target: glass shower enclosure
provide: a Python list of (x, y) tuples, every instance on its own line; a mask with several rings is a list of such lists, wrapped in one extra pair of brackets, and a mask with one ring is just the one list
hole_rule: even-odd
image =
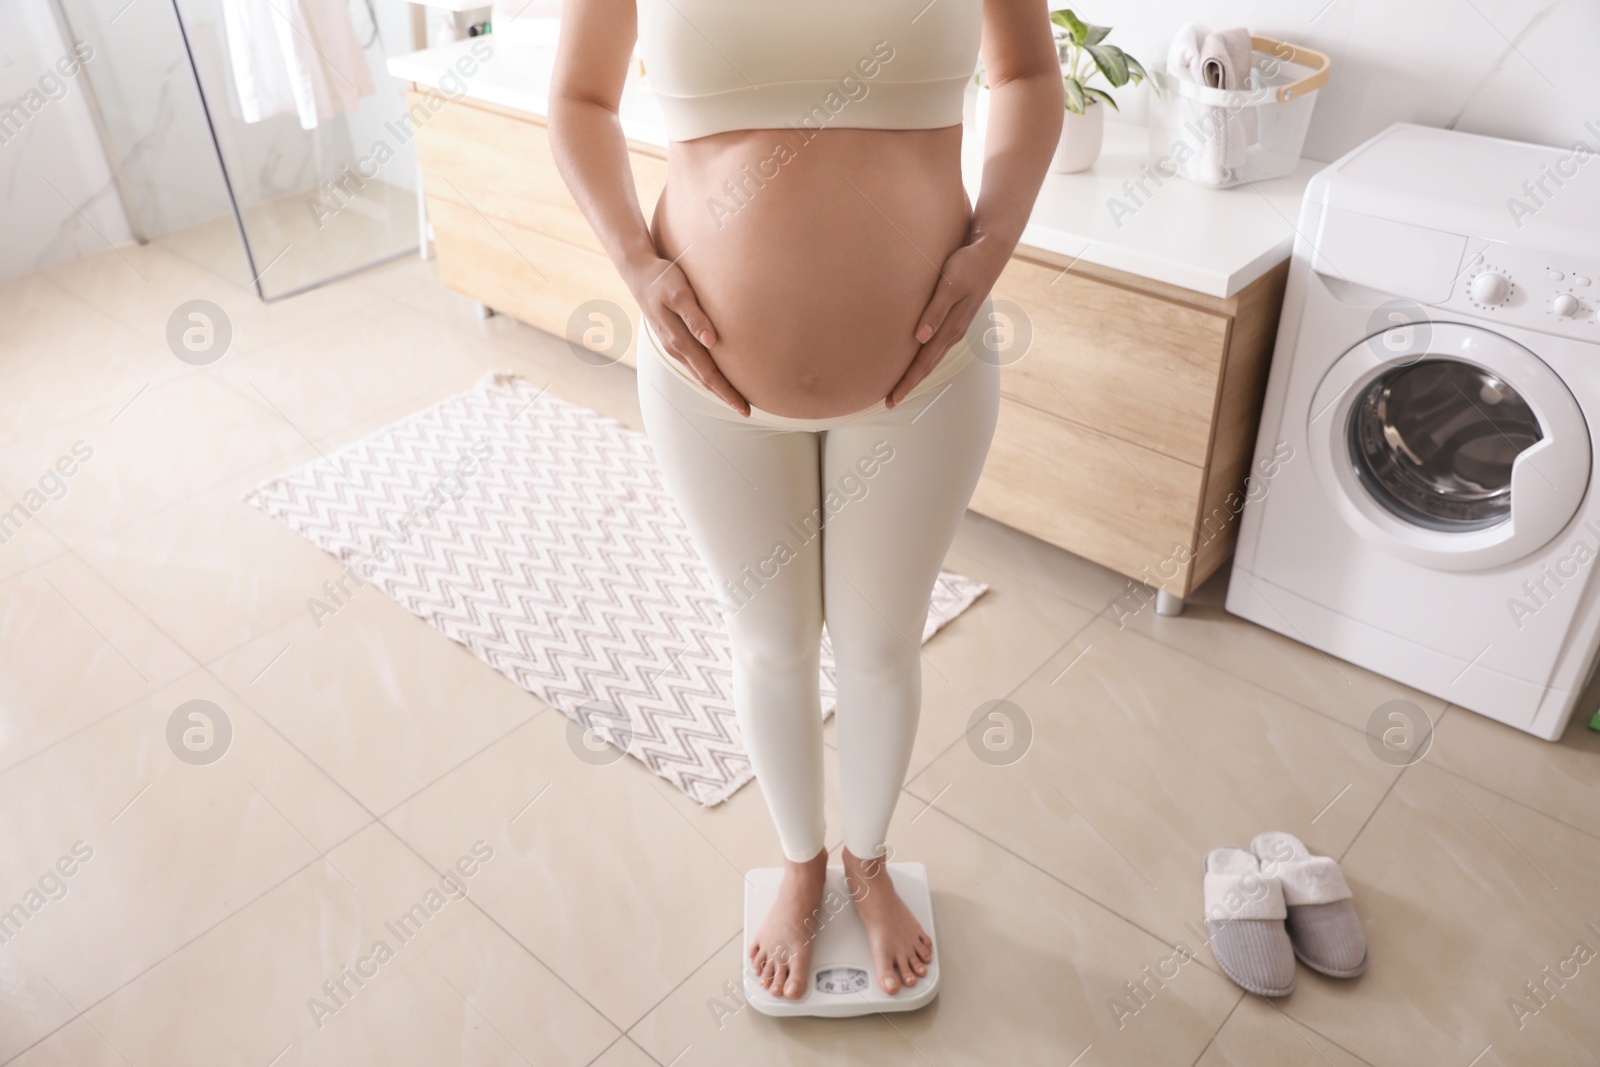
[(413, 148), (390, 133), (388, 123), (404, 109), (403, 87), (383, 70), (386, 54), (410, 51), (409, 5), (360, 0), (52, 0), (67, 36), (94, 50), (84, 66), (92, 94), (89, 100), (133, 233), (250, 289), (265, 301), (286, 298), (418, 249), (417, 171)]

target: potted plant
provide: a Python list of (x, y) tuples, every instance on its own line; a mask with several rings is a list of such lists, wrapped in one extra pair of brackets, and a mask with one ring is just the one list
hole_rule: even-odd
[(1135, 58), (1115, 46), (1104, 43), (1112, 28), (1086, 24), (1069, 8), (1051, 13), (1063, 75), (1066, 114), (1061, 136), (1050, 170), (1059, 173), (1072, 173), (1087, 169), (1098, 159), (1103, 146), (1105, 106), (1119, 110), (1111, 94), (1092, 82), (1099, 76), (1112, 88), (1119, 88), (1131, 82), (1137, 84), (1146, 79), (1146, 71)]

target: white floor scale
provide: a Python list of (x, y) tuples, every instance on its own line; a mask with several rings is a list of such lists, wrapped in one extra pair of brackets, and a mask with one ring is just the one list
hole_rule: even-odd
[(895, 888), (934, 943), (934, 958), (915, 986), (904, 987), (896, 994), (886, 994), (877, 983), (864, 928), (848, 892), (842, 866), (828, 867), (820, 928), (813, 948), (810, 979), (805, 995), (797, 1000), (775, 996), (758, 985), (749, 960), (749, 946), (777, 897), (783, 872), (781, 868), (754, 869), (747, 873), (744, 912), (743, 988), (747, 1002), (766, 1015), (846, 1017), (871, 1013), (913, 1010), (929, 1003), (937, 993), (940, 976), (940, 950), (926, 869), (923, 864), (890, 862), (887, 867)]

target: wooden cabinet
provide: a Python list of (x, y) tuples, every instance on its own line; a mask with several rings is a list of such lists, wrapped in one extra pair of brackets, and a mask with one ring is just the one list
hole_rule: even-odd
[(1002, 368), (1001, 422), (971, 508), (1182, 599), (1226, 561), (1234, 544), (1288, 266), (1286, 260), (1233, 298), (1215, 298), (1108, 269), (1025, 248), (1015, 256), (992, 293), (996, 301), (1011, 301), (1026, 317), (1033, 337), (1022, 355)]
[[(1029, 345), (1002, 368), (1001, 420), (972, 508), (1181, 599), (1229, 558), (1235, 538), (1287, 269), (1286, 261), (1231, 298), (1217, 298), (1038, 250), (1021, 247), (994, 289), (996, 306), (1024, 318)], [(610, 300), (636, 321), (638, 311), (555, 168), (544, 123), (536, 117), (475, 101), (433, 99), (414, 87), (411, 100), (433, 106), (416, 142), (444, 285), (549, 332), (565, 336), (573, 310), (589, 300)], [(656, 146), (629, 143), (632, 168), (642, 207), (649, 218), (666, 180), (665, 153)]]
[[(566, 336), (572, 311), (590, 300), (609, 300), (635, 323), (639, 311), (557, 171), (544, 122), (527, 115), (480, 102), (427, 97), (428, 91), (414, 87), (407, 99), (432, 115), (418, 130), (417, 148), (442, 281), (449, 288), (552, 334)], [(640, 203), (648, 219), (666, 182), (665, 151), (653, 146), (630, 143), (630, 159)], [(635, 337), (621, 361), (634, 366)]]

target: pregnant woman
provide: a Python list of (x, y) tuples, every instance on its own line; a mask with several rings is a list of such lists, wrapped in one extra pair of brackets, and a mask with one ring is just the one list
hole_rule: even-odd
[[(886, 833), (908, 767), (921, 705), (921, 641), (933, 585), (979, 476), (997, 422), (999, 361), (991, 347), (988, 295), (1021, 234), (1060, 133), (1064, 86), (1043, 0), (566, 0), (550, 105), (549, 131), (562, 175), (642, 310), (637, 387), (646, 430), (669, 488), (716, 583), (732, 645), (735, 716), (787, 860), (779, 899), (752, 942), (751, 967), (774, 996), (804, 995), (826, 871), (819, 643), (824, 620), (834, 649), (843, 865), (883, 991), (892, 994), (925, 976), (935, 946), (896, 893), (886, 866)], [(667, 185), (647, 226), (637, 196), (617, 112), (636, 39), (669, 136)], [(980, 197), (973, 209), (960, 178), (963, 95), (978, 63), (980, 45), (991, 97)]]

